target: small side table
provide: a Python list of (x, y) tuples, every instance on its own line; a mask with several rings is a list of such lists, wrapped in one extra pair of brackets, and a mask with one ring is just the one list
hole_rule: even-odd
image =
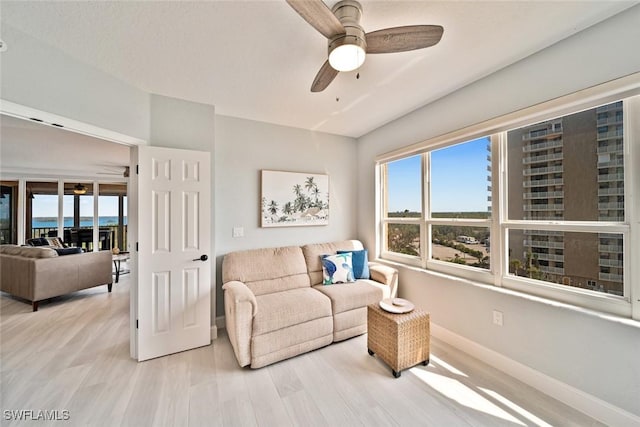
[(130, 272), (127, 270), (122, 270), (121, 267), (121, 263), (122, 261), (126, 261), (130, 259), (130, 255), (128, 252), (124, 253), (120, 252), (122, 253), (112, 255), (112, 259), (114, 264), (115, 270), (115, 283), (118, 283), (120, 274), (124, 274)]
[(372, 304), (367, 307), (367, 320), (368, 334), (367, 341), (368, 351), (370, 355), (376, 354), (390, 367), (395, 378), (400, 377), (401, 371), (419, 364), (428, 365), (430, 356), (430, 314), (418, 309), (405, 314), (396, 314), (385, 311), (376, 304)]

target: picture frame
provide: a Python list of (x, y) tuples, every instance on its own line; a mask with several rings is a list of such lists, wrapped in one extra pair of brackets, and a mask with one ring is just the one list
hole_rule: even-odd
[(321, 226), (329, 224), (329, 176), (325, 174), (261, 170), (261, 227)]

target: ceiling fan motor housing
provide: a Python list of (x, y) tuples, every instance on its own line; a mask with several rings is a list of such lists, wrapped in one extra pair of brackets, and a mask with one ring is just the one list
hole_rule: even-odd
[(347, 69), (339, 69), (339, 71), (350, 71), (359, 67), (364, 61), (365, 53), (367, 48), (364, 29), (360, 25), (360, 21), (362, 14), (362, 8), (359, 2), (352, 0), (343, 0), (335, 4), (332, 11), (345, 28), (345, 32), (329, 39), (328, 49), (330, 61), (334, 50), (342, 46), (358, 46), (361, 50), (361, 59), (355, 68)]
[(357, 0), (339, 0), (330, 10), (323, 0), (286, 0), (289, 5), (308, 23), (328, 40), (328, 57), (316, 75), (311, 86), (311, 92), (321, 92), (329, 85), (340, 72), (350, 72), (358, 69), (363, 65), (367, 53), (375, 54), (403, 52), (430, 47), (438, 43), (442, 37), (444, 27), (437, 25), (409, 25), (386, 28), (366, 33), (360, 24), (362, 13), (362, 6)]

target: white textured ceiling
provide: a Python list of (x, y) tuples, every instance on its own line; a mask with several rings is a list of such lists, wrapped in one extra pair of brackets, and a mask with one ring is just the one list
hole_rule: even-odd
[(446, 29), (442, 41), (434, 47), (411, 52), (368, 56), (356, 80), (356, 72), (343, 73), (322, 93), (309, 93), (311, 82), (327, 55), (326, 40), (283, 1), (185, 1), (15, 2), (2, 0), (1, 5), (2, 21), (93, 66), (148, 92), (214, 105), (219, 114), (344, 135), (358, 137), (388, 122), (613, 15), (637, 3), (616, 1), (361, 1), (364, 10), (361, 24), (368, 32), (387, 27), (417, 24), (440, 24)]
[(2, 173), (11, 176), (20, 176), (53, 178), (58, 177), (69, 178), (78, 177), (117, 182), (123, 181), (125, 166), (129, 164), (129, 147), (61, 129), (22, 119), (0, 115), (0, 154)]

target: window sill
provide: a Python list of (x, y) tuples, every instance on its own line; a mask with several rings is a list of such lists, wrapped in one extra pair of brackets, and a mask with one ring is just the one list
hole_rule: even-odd
[[(530, 294), (516, 290), (479, 282), (473, 280), (431, 270), (427, 270), (419, 267), (408, 265), (382, 258), (376, 258), (375, 261), (395, 268), (399, 270), (404, 269), (419, 273), (437, 277), (458, 283), (467, 286), (471, 286), (488, 291), (523, 299), (531, 302), (569, 311), (588, 316), (634, 328), (640, 329), (640, 321), (619, 315), (604, 312), (552, 299)], [(401, 289), (401, 283), (398, 288)]]

